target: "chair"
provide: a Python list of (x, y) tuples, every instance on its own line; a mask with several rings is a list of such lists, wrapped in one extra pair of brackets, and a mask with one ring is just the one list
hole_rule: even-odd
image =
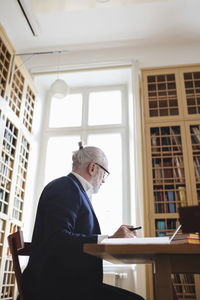
[(23, 289), (22, 278), (22, 273), (19, 261), (19, 256), (30, 256), (30, 249), (31, 243), (27, 242), (25, 244), (23, 237), (23, 232), (20, 230), (8, 236), (8, 242), (10, 250), (10, 252), (12, 256), (13, 264), (13, 268), (14, 270), (17, 283), (18, 290), (19, 292), (20, 300), (27, 300), (24, 295)]

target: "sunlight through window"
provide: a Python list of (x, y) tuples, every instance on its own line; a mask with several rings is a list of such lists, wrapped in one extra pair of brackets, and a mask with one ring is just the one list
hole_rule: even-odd
[(50, 110), (49, 127), (53, 128), (54, 126), (55, 128), (62, 127), (70, 127), (81, 126), (82, 114), (82, 95), (80, 94), (72, 94), (62, 99), (52, 98)]
[(89, 135), (88, 140), (88, 145), (94, 145), (102, 149), (105, 153), (108, 159), (108, 169), (110, 173), (109, 177), (107, 178), (105, 182), (101, 187), (98, 193), (92, 196), (92, 203), (97, 216), (100, 223), (102, 234), (113, 234), (122, 223), (122, 151), (121, 134), (100, 134), (98, 135)]
[(59, 177), (64, 176), (71, 172), (72, 166), (72, 152), (78, 149), (78, 143), (80, 140), (80, 136), (62, 136), (60, 137), (53, 137), (49, 138), (47, 146), (46, 166), (45, 171), (45, 184), (54, 179)]
[(123, 222), (124, 209), (124, 195), (123, 176), (124, 160), (126, 159), (123, 154), (126, 143), (126, 123), (122, 121), (126, 118), (123, 116), (122, 103), (125, 108), (124, 88), (101, 89), (103, 90), (90, 89), (86, 90), (82, 93), (77, 93), (63, 99), (52, 99), (50, 114), (48, 134), (49, 136), (47, 148), (46, 161), (45, 184), (50, 181), (58, 177), (67, 175), (72, 169), (72, 152), (78, 149), (78, 143), (82, 138), (83, 144), (90, 146), (96, 146), (102, 149), (108, 158), (110, 175), (102, 186), (97, 194), (92, 195), (91, 201), (100, 224), (102, 234), (113, 234)]
[(90, 93), (89, 102), (89, 125), (94, 125), (115, 124), (120, 124), (122, 121), (122, 106), (121, 91), (117, 90), (118, 91), (114, 91), (94, 92)]

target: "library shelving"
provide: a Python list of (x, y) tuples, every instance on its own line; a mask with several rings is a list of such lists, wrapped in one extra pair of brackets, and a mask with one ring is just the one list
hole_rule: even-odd
[(8, 78), (9, 74), (9, 70), (11, 59), (11, 52), (12, 50), (6, 45), (8, 44), (3, 35), (3, 33), (0, 37), (0, 94), (3, 98), (5, 96), (6, 90), (6, 85)]
[[(141, 106), (143, 122), (143, 127), (144, 195), (144, 202), (146, 222), (145, 227), (145, 232), (146, 236), (161, 236), (170, 235), (177, 227), (179, 223), (179, 217), (178, 210), (180, 206), (196, 205), (200, 205), (200, 65), (186, 65), (182, 66), (176, 66), (142, 69), (140, 78), (141, 86)], [(195, 300), (200, 299), (200, 282), (199, 275), (195, 274), (183, 273), (185, 274), (172, 274), (172, 281), (179, 299), (191, 299)], [(147, 299), (153, 299), (152, 279), (150, 274), (152, 270), (147, 269)]]
[(7, 236), (19, 229), (23, 229), (23, 217), (24, 203), (29, 200), (26, 195), (26, 189), (31, 149), (33, 142), (33, 133), (32, 131), (34, 112), (36, 100), (36, 91), (32, 80), (19, 58), (15, 57), (12, 77), (10, 78), (11, 67), (12, 61), (15, 51), (8, 38), (3, 28), (0, 25), (0, 299), (5, 300), (16, 300), (17, 290), (15, 280), (15, 275), (13, 269), (13, 265), (7, 242)]

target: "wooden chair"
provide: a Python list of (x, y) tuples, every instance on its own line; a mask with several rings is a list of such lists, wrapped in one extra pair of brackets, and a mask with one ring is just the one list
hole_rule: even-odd
[(13, 264), (13, 268), (14, 270), (17, 283), (18, 290), (19, 292), (20, 300), (27, 300), (24, 295), (22, 281), (22, 273), (19, 261), (19, 256), (30, 256), (30, 249), (31, 243), (24, 242), (23, 236), (23, 232), (20, 230), (8, 236), (8, 245), (9, 243), (10, 252), (12, 256)]

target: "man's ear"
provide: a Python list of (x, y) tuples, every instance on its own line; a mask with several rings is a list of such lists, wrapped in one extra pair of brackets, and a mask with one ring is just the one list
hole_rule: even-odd
[(88, 171), (91, 177), (92, 176), (95, 174), (95, 164), (91, 162), (88, 166)]

